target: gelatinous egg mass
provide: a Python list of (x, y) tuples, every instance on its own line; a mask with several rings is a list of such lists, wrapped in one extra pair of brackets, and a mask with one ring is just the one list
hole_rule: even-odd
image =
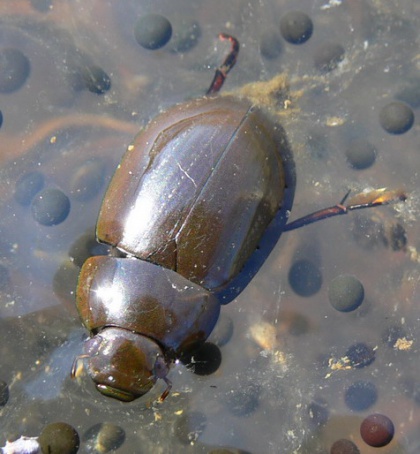
[(414, 114), (411, 108), (407, 105), (403, 103), (398, 101), (394, 101), (384, 106), (381, 110), (379, 116), (380, 123), (384, 130), (391, 134), (402, 134), (408, 131), (412, 126), (414, 122)]
[(340, 439), (333, 443), (330, 450), (330, 454), (360, 454), (360, 451), (356, 445), (351, 441), (347, 439)]
[(32, 201), (31, 207), (33, 218), (42, 225), (49, 226), (53, 226), (59, 224), (65, 220), (69, 214), (70, 210), (70, 200), (62, 191), (52, 188), (48, 188), (39, 193)]
[(347, 275), (339, 275), (330, 282), (328, 293), (330, 304), (337, 310), (341, 312), (350, 312), (355, 310), (362, 304), (364, 297), (364, 288), (360, 281), (355, 276)]
[(52, 454), (73, 454), (77, 453), (80, 445), (80, 441), (78, 433), (73, 427), (66, 423), (60, 422), (52, 423), (44, 427), (39, 438), (39, 442), (42, 450), (42, 452), (48, 452)]
[(280, 21), (280, 30), (284, 39), (288, 42), (292, 44), (301, 44), (307, 41), (311, 36), (313, 32), (313, 23), (309, 16), (302, 12), (298, 11), (290, 11), (283, 16)]
[(385, 415), (381, 414), (371, 414), (364, 419), (360, 427), (360, 433), (362, 437), (366, 444), (370, 446), (379, 448), (388, 445), (392, 440), (394, 436), (394, 426), (390, 418)]
[(150, 50), (155, 50), (164, 46), (170, 39), (172, 35), (172, 26), (168, 19), (161, 15), (155, 14), (150, 14), (140, 18), (137, 23), (134, 32), (136, 41), (143, 47)]
[(24, 85), (30, 74), (30, 64), (29, 60), (20, 50), (13, 48), (4, 48), (0, 50), (0, 93), (11, 93), (20, 89)]
[[(420, 9), (417, 1), (225, 1), (90, 1), (26, 0), (0, 2), (0, 447), (24, 453), (41, 443), (51, 453), (81, 452), (315, 453), (324, 454), (417, 453), (420, 445), (420, 362), (417, 357), (420, 331), (419, 113), (420, 101), (419, 51)], [(110, 394), (117, 379), (112, 368), (128, 348), (114, 336), (113, 313), (129, 322), (133, 318), (123, 297), (140, 284), (149, 298), (138, 314), (151, 330), (144, 342), (153, 345), (150, 374), (143, 384), (150, 391), (133, 402), (118, 402), (98, 393), (87, 369), (99, 358), (83, 347), (100, 328), (89, 331), (82, 325), (75, 301), (81, 268), (88, 259), (97, 264), (104, 256), (118, 264), (107, 275), (115, 278), (115, 286), (100, 288), (99, 297), (115, 302), (111, 307), (94, 303), (95, 316), (112, 324), (98, 341), (106, 358), (101, 364)], [(126, 190), (118, 189), (109, 210), (109, 232), (120, 230), (124, 222), (118, 212), (132, 213), (129, 234), (144, 229), (135, 244), (156, 238), (156, 229), (143, 228), (158, 214), (161, 220), (159, 251), (151, 242), (140, 272), (128, 273), (120, 262), (137, 260), (128, 250), (97, 242), (97, 222), (104, 195), (127, 150), (156, 125), (159, 143), (147, 140), (139, 147), (137, 165), (128, 165), (123, 188), (147, 192), (147, 203), (137, 208)], [(161, 272), (156, 258), (181, 270), (180, 257), (187, 257), (190, 275), (198, 281), (211, 274), (207, 285), (225, 279), (220, 271), (229, 262), (239, 274), (227, 292), (217, 291), (221, 302), (208, 323), (200, 324), (190, 310), (181, 311), (174, 301), (190, 304), (192, 283)], [(288, 180), (280, 200), (283, 217), (275, 219), (250, 250), (241, 250), (242, 238), (261, 228), (276, 202), (270, 196), (261, 202), (261, 184), (278, 194), (279, 184), (269, 184), (273, 169), (283, 167), (296, 177)], [(246, 106), (234, 131), (209, 134), (216, 124), (226, 126), (226, 113), (231, 99)], [(277, 232), (298, 218), (327, 208), (342, 214), (290, 231)], [(144, 364), (141, 350), (133, 348), (123, 364), (127, 387), (133, 387), (133, 372), (127, 364)], [(256, 158), (275, 135), (282, 159), (276, 163)], [(212, 101), (218, 107), (211, 115), (195, 109), (187, 124), (179, 120), (186, 107)], [(155, 353), (167, 342), (169, 394), (163, 403), (158, 402), (166, 388), (165, 370)], [(229, 167), (210, 160), (220, 142), (225, 144), (224, 153), (237, 152)], [(190, 233), (181, 228), (186, 200), (197, 200)], [(349, 199), (362, 205), (372, 194), (388, 205), (345, 211)], [(224, 84), (220, 92), (205, 97), (217, 71)], [(203, 168), (230, 174), (222, 182), (209, 179)], [(218, 39), (221, 33), (237, 38), (239, 53), (231, 58), (232, 41)], [(261, 110), (269, 121), (257, 126), (248, 120)], [(221, 229), (221, 217), (232, 208), (225, 231)], [(145, 285), (146, 268), (150, 273), (158, 285)], [(164, 311), (154, 304), (155, 295), (165, 299)], [(243, 265), (242, 258), (253, 252), (253, 262)], [(145, 325), (126, 330), (130, 336)], [(186, 347), (181, 356), (173, 346)], [(155, 123), (164, 114), (166, 123)], [(213, 234), (208, 242), (202, 233)]]

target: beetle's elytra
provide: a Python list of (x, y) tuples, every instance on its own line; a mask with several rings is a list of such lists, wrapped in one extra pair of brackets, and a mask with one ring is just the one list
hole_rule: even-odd
[[(347, 206), (342, 203), (311, 215), (286, 226), (279, 219), (287, 188), (294, 185), (293, 164), (284, 130), (248, 101), (227, 97), (206, 97), (180, 104), (159, 115), (135, 138), (114, 175), (103, 201), (97, 224), (97, 239), (112, 246), (116, 254), (89, 258), (82, 267), (77, 290), (77, 305), (82, 321), (92, 335), (85, 345), (89, 373), (101, 393), (125, 401), (131, 401), (148, 392), (160, 377), (169, 385), (161, 399), (168, 395), (171, 385), (166, 376), (172, 361), (207, 339), (217, 321), (221, 305), (231, 300), (241, 291), (274, 246), (282, 231), (355, 209), (383, 204), (403, 196), (399, 193), (376, 192), (371, 196), (355, 199)], [(222, 35), (232, 43), (232, 50), (216, 74), (208, 94), (219, 90), (227, 73), (234, 64), (239, 48), (235, 38)], [(261, 245), (265, 251), (255, 262), (252, 272), (244, 272)], [(243, 274), (248, 274), (243, 284), (237, 285), (237, 278)], [(293, 195), (292, 190), (288, 203), (290, 208)]]
[(240, 270), (246, 260), (254, 250), (263, 232), (278, 210), (282, 202), (285, 183), (281, 149), (285, 139), (261, 113), (247, 102), (228, 97), (205, 98), (178, 105), (158, 117), (135, 139), (116, 172), (102, 205), (97, 225), (98, 239), (115, 247), (129, 255), (170, 269), (212, 292), (227, 285)]

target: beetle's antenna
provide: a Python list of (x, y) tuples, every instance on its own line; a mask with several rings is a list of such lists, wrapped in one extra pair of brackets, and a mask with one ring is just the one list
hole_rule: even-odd
[(227, 34), (222, 33), (218, 35), (220, 40), (229, 40), (231, 44), (231, 48), (229, 53), (226, 57), (221, 66), (217, 68), (212, 82), (209, 88), (206, 93), (206, 95), (210, 95), (219, 92), (225, 80), (228, 73), (232, 69), (236, 62), (240, 47), (237, 39), (232, 36)]
[(346, 205), (343, 204), (347, 199), (350, 193), (350, 190), (339, 203), (333, 206), (319, 210), (289, 223), (284, 227), (283, 231), (288, 231), (296, 229), (330, 217), (346, 214), (350, 211), (366, 208), (371, 208), (377, 206), (387, 205), (393, 203), (406, 200), (408, 195), (402, 190), (388, 190), (385, 188), (380, 188), (382, 189), (373, 190), (366, 193), (360, 193), (349, 199)]

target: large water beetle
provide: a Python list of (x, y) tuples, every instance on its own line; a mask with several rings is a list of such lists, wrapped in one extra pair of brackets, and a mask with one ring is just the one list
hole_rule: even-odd
[(237, 40), (229, 35), (220, 35), (231, 42), (231, 51), (216, 73), (206, 97), (179, 104), (158, 116), (139, 133), (118, 167), (103, 200), (97, 224), (97, 240), (112, 246), (112, 256), (98, 256), (89, 258), (82, 267), (77, 290), (77, 305), (82, 321), (93, 336), (86, 342), (84, 358), (88, 358), (88, 371), (100, 393), (124, 401), (131, 401), (148, 392), (159, 378), (166, 381), (167, 387), (161, 398), (168, 396), (171, 384), (167, 377), (171, 362), (200, 345), (211, 333), (218, 319), (221, 304), (229, 303), (250, 281), (273, 248), (282, 232), (327, 216), (342, 214), (352, 209), (386, 203), (388, 198), (379, 193), (373, 198), (345, 206), (341, 204), (305, 217), (303, 221), (286, 225), (286, 212), (291, 208), (295, 183), (293, 159), (283, 128), (250, 102), (229, 96), (215, 97), (229, 71), (235, 63), (239, 48)]

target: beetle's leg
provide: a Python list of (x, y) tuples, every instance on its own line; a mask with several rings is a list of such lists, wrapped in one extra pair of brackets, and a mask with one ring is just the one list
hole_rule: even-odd
[(159, 398), (159, 402), (163, 402), (168, 396), (172, 388), (172, 382), (166, 377), (161, 378), (164, 380), (167, 385), (167, 386), (165, 390)]
[(92, 357), (98, 355), (98, 351), (101, 343), (103, 339), (100, 335), (96, 335), (95, 337), (86, 339), (85, 342), (85, 348), (87, 352), (76, 356), (73, 362), (71, 372), (71, 378), (75, 378), (77, 373), (77, 367), (81, 360)]
[(382, 189), (373, 190), (366, 193), (360, 193), (356, 195), (349, 199), (347, 206), (346, 204), (348, 210), (352, 210), (371, 207), (385, 205), (396, 202), (401, 201), (405, 201), (407, 198), (406, 192), (401, 189), (393, 190), (388, 190), (385, 188), (380, 188)]
[(348, 192), (347, 192), (339, 203), (339, 205), (343, 205), (348, 198), (351, 192), (351, 189), (349, 189)]
[(218, 35), (220, 40), (229, 40), (231, 44), (231, 48), (229, 53), (226, 57), (221, 66), (217, 68), (212, 82), (206, 94), (209, 95), (216, 93), (220, 90), (223, 84), (228, 73), (232, 69), (236, 62), (239, 51), (239, 43), (237, 39), (232, 36), (227, 34), (222, 33)]
[(84, 354), (76, 356), (73, 362), (70, 375), (72, 379), (76, 378), (77, 370), (79, 364), (81, 360), (91, 357), (90, 356), (89, 354)]
[(296, 229), (330, 217), (346, 214), (350, 211), (359, 209), (375, 207), (406, 200), (407, 196), (403, 190), (387, 190), (385, 187), (380, 189), (358, 194), (351, 198), (345, 206), (344, 203), (347, 199), (350, 193), (350, 190), (341, 201), (337, 205), (319, 210), (289, 223), (284, 227), (283, 231), (288, 231)]
[(164, 380), (167, 386), (165, 390), (159, 398), (158, 401), (161, 403), (166, 399), (170, 392), (172, 387), (172, 383), (167, 377), (169, 370), (168, 366), (164, 358), (159, 355), (156, 359), (153, 372), (153, 377), (156, 381), (156, 379), (160, 379)]

